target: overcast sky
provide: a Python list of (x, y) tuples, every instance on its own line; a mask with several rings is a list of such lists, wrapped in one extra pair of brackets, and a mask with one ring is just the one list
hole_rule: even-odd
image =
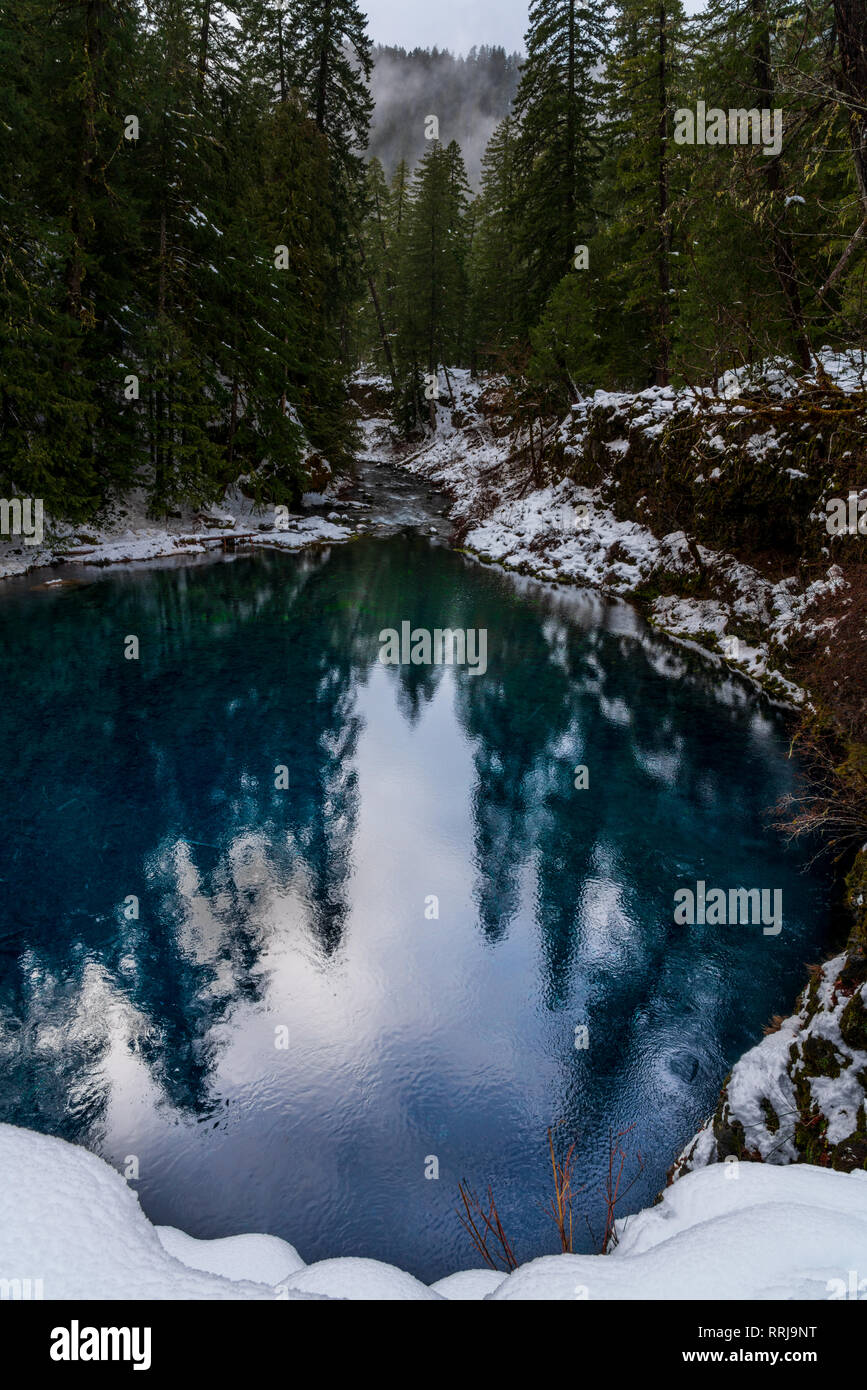
[[(528, 10), (527, 0), (360, 0), (370, 19), (370, 34), (375, 42), (408, 48), (436, 46), (464, 54), (472, 45), (500, 44), (510, 51), (522, 50)], [(684, 0), (687, 13), (695, 14), (704, 8), (705, 0)]]

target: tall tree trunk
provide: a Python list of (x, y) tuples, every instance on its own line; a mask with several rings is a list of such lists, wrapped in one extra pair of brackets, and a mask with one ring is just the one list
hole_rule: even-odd
[(200, 32), (199, 56), (198, 61), (198, 80), (199, 94), (203, 94), (207, 68), (211, 7), (211, 0), (204, 0), (204, 4)]
[(158, 280), (158, 311), (160, 318), (164, 317), (166, 309), (167, 295), (167, 214), (165, 204), (162, 205), (160, 216), (159, 275)]
[(69, 216), (71, 247), (65, 268), (66, 312), (80, 323), (93, 318), (94, 306), (86, 304), (83, 289), (86, 247), (90, 217), (87, 206), (94, 181), (94, 167), (98, 154), (98, 139), (96, 125), (98, 102), (97, 94), (100, 84), (100, 67), (103, 49), (103, 0), (88, 0), (85, 10), (84, 57), (85, 70), (81, 110), (81, 132), (74, 193), (70, 203)]
[(396, 389), (396, 373), (392, 350), (380, 301), (374, 277), (366, 256), (363, 243), (359, 236), (357, 243), (363, 270), (366, 277), (377, 320), (380, 337), (393, 389)]
[[(791, 236), (775, 222), (781, 184), (780, 158), (773, 157), (767, 160), (765, 178), (766, 185), (771, 195), (771, 247), (774, 270), (783, 295), (798, 360), (806, 371), (812, 370), (813, 358), (805, 323)], [(771, 65), (770, 26), (767, 10), (767, 0), (750, 0), (753, 19), (753, 60), (758, 108), (773, 110), (775, 94)]]
[(564, 264), (569, 262), (575, 237), (578, 231), (576, 223), (577, 192), (575, 187), (577, 160), (576, 141), (577, 137), (575, 103), (576, 105), (575, 0), (569, 0), (568, 75), (567, 138), (567, 162), (568, 192), (567, 197), (568, 239)]
[[(429, 311), (429, 375), (436, 379), (438, 372), (437, 347), (436, 349), (438, 308), (436, 291), (438, 270), (436, 250), (436, 211), (435, 206), (432, 210), (431, 223), (430, 269), (430, 281), (431, 289)], [(431, 427), (436, 429), (436, 401), (434, 392), (429, 402), (429, 416)]]
[(283, 15), (282, 10), (278, 8), (277, 17), (278, 45), (280, 97), (281, 104), (285, 105), (287, 98), (286, 73), (284, 47), (283, 24)]
[(840, 62), (837, 82), (849, 105), (849, 129), (857, 185), (865, 216), (867, 216), (867, 6), (863, 0), (834, 0), (834, 12)]
[(234, 457), (234, 445), (238, 419), (238, 401), (239, 385), (237, 373), (237, 369), (233, 370), (232, 385), (231, 409), (227, 445), (227, 463), (232, 464)]
[(331, 36), (331, 24), (332, 0), (323, 0), (322, 30), (318, 69), (316, 93), (316, 110), (315, 117), (316, 125), (320, 132), (325, 132), (327, 101), (327, 89), (329, 73), (329, 48)]
[(668, 132), (668, 81), (667, 16), (665, 3), (660, 3), (658, 13), (658, 107), (659, 117), (658, 126), (659, 154), (658, 177), (658, 207), (659, 229), (658, 270), (659, 304), (658, 327), (658, 355), (656, 367), (656, 385), (668, 386), (670, 378), (670, 341), (671, 237), (669, 207)]

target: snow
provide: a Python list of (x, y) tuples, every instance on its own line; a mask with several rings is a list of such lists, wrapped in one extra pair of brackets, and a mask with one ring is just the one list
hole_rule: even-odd
[[(802, 590), (792, 575), (774, 584), (749, 565), (700, 544), (690, 549), (683, 531), (660, 537), (637, 519), (619, 519), (602, 495), (617, 486), (616, 469), (631, 445), (622, 435), (604, 445), (613, 471), (600, 488), (581, 487), (568, 476), (526, 490), (526, 470), (509, 468), (510, 440), (497, 425), (498, 394), (505, 383), (497, 377), (473, 379), (467, 370), (450, 372), (461, 426), (455, 426), (451, 405), (441, 399), (437, 406), (437, 429), (422, 446), (401, 455), (385, 418), (363, 420), (367, 453), (397, 463), (447, 492), (452, 500), (451, 518), (465, 529), (465, 548), (484, 560), (548, 582), (585, 586), (627, 598), (651, 581), (664, 591), (651, 605), (650, 621), (677, 640), (712, 651), (783, 704), (802, 705), (806, 694), (778, 669), (775, 659), (795, 637), (813, 637), (819, 630), (810, 613), (814, 606), (846, 585), (837, 566)], [(662, 431), (676, 409), (709, 417), (746, 410), (704, 390), (652, 387), (637, 393), (598, 392), (575, 403), (557, 433), (566, 463), (579, 452), (592, 417), (609, 419), (652, 438)], [(827, 348), (818, 356), (826, 374), (843, 389), (857, 389), (862, 358), (856, 353), (834, 354)], [(713, 599), (680, 598), (664, 590), (679, 578), (697, 576), (696, 553), (715, 592)], [(806, 382), (785, 374), (777, 359), (754, 371), (771, 394), (784, 388), (796, 394)], [(742, 445), (757, 459), (766, 457), (779, 443), (774, 431), (762, 427)], [(719, 395), (740, 395), (755, 378), (736, 371)], [(726, 453), (724, 436), (709, 430), (706, 445), (718, 459)], [(703, 484), (711, 488), (723, 474), (718, 465)], [(640, 497), (635, 508), (642, 515), (649, 503)]]
[(242, 1235), (206, 1240), (196, 1239), (173, 1227), (156, 1227), (156, 1233), (164, 1250), (189, 1268), (215, 1274), (231, 1280), (246, 1280), (275, 1286), (284, 1284), (289, 1276), (296, 1274), (306, 1266), (294, 1247), (277, 1237), (265, 1235)]
[(609, 1257), (547, 1256), (521, 1267), (493, 1292), (492, 1299), (785, 1299), (827, 1300), (829, 1282), (863, 1266), (867, 1224), (867, 1173), (844, 1175), (813, 1167), (767, 1168), (753, 1163), (732, 1167), (724, 1165), (689, 1175), (666, 1190), (663, 1203), (619, 1224), (620, 1242)]
[(484, 1299), (502, 1284), (507, 1275), (486, 1268), (462, 1271), (444, 1278), (431, 1285), (432, 1289), (444, 1298), (454, 1301), (470, 1301)]
[(348, 1257), (323, 1260), (291, 1276), (287, 1282), (290, 1290), (325, 1295), (329, 1297), (351, 1300), (403, 1301), (414, 1300), (438, 1300), (440, 1296), (432, 1289), (402, 1270), (374, 1259)]
[[(867, 1053), (848, 1045), (841, 1031), (841, 1018), (853, 994), (838, 984), (847, 956), (837, 955), (822, 966), (814, 999), (805, 991), (794, 1014), (783, 1020), (778, 1030), (767, 1035), (735, 1063), (725, 1089), (724, 1117), (728, 1126), (735, 1122), (741, 1126), (750, 1149), (767, 1165), (791, 1164), (800, 1160), (794, 1137), (800, 1116), (796, 1081), (807, 1089), (810, 1112), (814, 1108), (822, 1115), (828, 1144), (834, 1147), (857, 1131), (860, 1108), (865, 1104), (864, 1078), (867, 1074)], [(676, 1161), (677, 1172), (691, 1171), (719, 1161), (712, 1116)], [(805, 1046), (830, 1044), (839, 1069), (838, 1075), (812, 1075), (804, 1066)], [(778, 1120), (772, 1129), (768, 1124), (768, 1112), (763, 1102), (769, 1103)], [(860, 988), (861, 1001), (867, 1006), (867, 984)]]
[(45, 1299), (221, 1299), (274, 1298), (273, 1291), (260, 1282), (223, 1278), (191, 1268), (164, 1250), (157, 1233), (140, 1208), (137, 1197), (121, 1175), (97, 1157), (64, 1141), (0, 1124), (0, 1277), (42, 1279)]
[(220, 548), (227, 537), (245, 537), (244, 544), (295, 551), (313, 544), (335, 543), (348, 540), (355, 534), (351, 525), (337, 525), (321, 517), (298, 514), (289, 515), (285, 528), (274, 525), (275, 507), (257, 507), (235, 487), (227, 493), (221, 505), (201, 509), (183, 508), (179, 517), (159, 524), (147, 516), (147, 501), (143, 490), (134, 490), (117, 503), (100, 524), (90, 523), (76, 526), (45, 517), (46, 538), (42, 546), (27, 546), (21, 538), (0, 538), (0, 580), (46, 566), (64, 563), (101, 566), (204, 553)]
[(661, 1202), (617, 1223), (618, 1243), (610, 1255), (550, 1255), (529, 1261), (510, 1274), (474, 1269), (458, 1272), (428, 1287), (406, 1272), (377, 1260), (351, 1257), (328, 1259), (305, 1266), (292, 1246), (271, 1236), (247, 1235), (202, 1242), (172, 1228), (153, 1228), (128, 1183), (102, 1159), (62, 1140), (0, 1124), (0, 1279), (41, 1279), (46, 1299), (327, 1299), (393, 1301), (537, 1299), (828, 1299), (828, 1283), (862, 1267), (867, 1241), (867, 1172), (844, 1174), (813, 1166), (714, 1165), (684, 1176), (665, 1191)]
[[(811, 372), (800, 371), (796, 372), (788, 359), (777, 357), (752, 366), (747, 366), (725, 373), (721, 380), (719, 394), (727, 399), (758, 391), (775, 397), (796, 396), (818, 384), (815, 367)], [(838, 352), (826, 346), (815, 354), (816, 361), (828, 379), (842, 392), (864, 391), (867, 380), (867, 358), (863, 351), (851, 350)]]

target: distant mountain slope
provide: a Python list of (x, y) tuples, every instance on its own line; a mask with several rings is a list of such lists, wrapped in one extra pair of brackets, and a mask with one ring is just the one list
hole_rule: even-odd
[(445, 144), (454, 139), (461, 145), (471, 183), (478, 188), (482, 153), (495, 126), (508, 112), (518, 85), (521, 54), (507, 54), (502, 47), (473, 48), (465, 58), (445, 51), (377, 46), (374, 50), (375, 66), (370, 87), (376, 103), (368, 154), (380, 158), (389, 176), (402, 157), (413, 167), (425, 152), (425, 117), (436, 114), (440, 123), (440, 137)]

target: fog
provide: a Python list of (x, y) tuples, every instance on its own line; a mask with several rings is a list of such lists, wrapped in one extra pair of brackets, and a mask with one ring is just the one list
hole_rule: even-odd
[(456, 58), (445, 52), (408, 54), (399, 48), (377, 49), (371, 88), (376, 104), (368, 153), (381, 159), (389, 177), (402, 157), (413, 167), (429, 148), (425, 136), (425, 119), (434, 114), (439, 120), (439, 139), (445, 144), (457, 139), (464, 156), (471, 185), (475, 190), (479, 186), (482, 156), (495, 126), (508, 112), (518, 84), (520, 58), (499, 48), (471, 51), (466, 58)]
[[(528, 0), (432, 0), (366, 0), (361, 6), (369, 15), (371, 37), (377, 44), (401, 46), (410, 49), (417, 46), (446, 48), (455, 53), (467, 53), (473, 45), (501, 45), (509, 52), (522, 50), (527, 24)], [(705, 0), (685, 0), (684, 8), (690, 16), (705, 9)]]

